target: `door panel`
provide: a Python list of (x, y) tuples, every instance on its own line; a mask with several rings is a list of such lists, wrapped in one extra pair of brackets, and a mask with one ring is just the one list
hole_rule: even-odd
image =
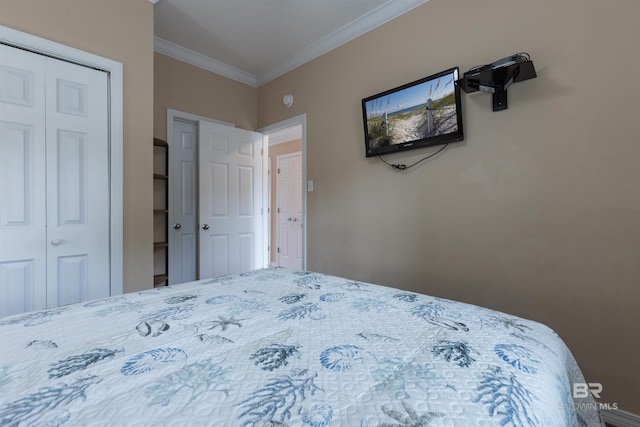
[[(42, 282), (36, 282), (36, 263), (34, 259), (28, 259), (24, 260), (0, 262), (0, 317), (7, 315), (16, 314), (41, 308), (46, 305), (45, 296), (45, 290), (38, 289)], [(39, 292), (44, 297), (38, 298)]]
[(45, 90), (44, 57), (6, 46), (0, 45), (0, 140), (0, 317), (46, 307), (46, 234), (45, 175)]
[(106, 73), (49, 58), (46, 63), (46, 138), (47, 234), (47, 306), (52, 307), (110, 295), (109, 242), (109, 163), (107, 77)]
[(187, 162), (183, 161), (180, 165), (181, 171), (181, 194), (180, 201), (181, 208), (180, 212), (182, 217), (190, 217), (195, 218), (195, 191), (189, 191), (187, 190), (196, 188), (195, 178), (196, 174), (195, 162)]
[(238, 166), (238, 218), (251, 218), (254, 214), (255, 210), (254, 201), (255, 197), (254, 193), (255, 189), (254, 184), (255, 181), (254, 176), (253, 167), (249, 166)]
[[(38, 86), (39, 82), (35, 79), (40, 79), (42, 75), (39, 75), (38, 70), (32, 67), (33, 62), (43, 63), (39, 60), (33, 61), (25, 60), (26, 55), (22, 54), (23, 57), (12, 63), (15, 65), (27, 68), (17, 68), (6, 65), (0, 65), (0, 80), (3, 84), (0, 87), (0, 102), (4, 103), (8, 103), (30, 107), (34, 107), (34, 101), (35, 91), (39, 90)], [(19, 56), (14, 52), (18, 50), (6, 46), (2, 46), (3, 51), (13, 50), (12, 56)]]
[(173, 136), (172, 147), (169, 159), (171, 194), (172, 205), (169, 213), (171, 220), (169, 227), (169, 284), (189, 282), (197, 279), (197, 153), (197, 124), (175, 120), (173, 124)]
[(255, 258), (254, 260), (255, 253), (254, 249), (255, 245), (255, 233), (251, 232), (247, 232), (243, 233), (238, 233), (238, 244), (239, 272), (246, 272), (254, 269), (255, 263)]
[(53, 194), (58, 203), (57, 226), (80, 225), (86, 223), (86, 207), (84, 189), (87, 180), (86, 176), (87, 170), (86, 159), (84, 154), (87, 148), (87, 135), (83, 133), (59, 130), (57, 136), (57, 145), (49, 148), (55, 150), (54, 155), (57, 161), (57, 194)]
[(3, 174), (3, 180), (12, 185), (4, 185), (0, 190), (1, 203), (0, 218), (0, 226), (28, 226), (32, 224), (33, 206), (36, 202), (33, 185), (37, 178), (32, 175), (36, 172), (33, 167), (34, 142), (33, 137), (33, 127), (14, 123), (0, 122), (0, 169)]
[(239, 273), (262, 267), (264, 256), (262, 241), (263, 226), (262, 209), (262, 134), (204, 121), (200, 121), (199, 126), (200, 241), (199, 268), (201, 279), (235, 273)]
[[(231, 274), (230, 255), (230, 236), (227, 234), (209, 234), (208, 239), (210, 249), (207, 256), (204, 260), (201, 253), (201, 271), (200, 278), (218, 277)], [(206, 276), (202, 277), (204, 273)]]
[(89, 283), (87, 279), (87, 269), (88, 259), (87, 255), (80, 255), (76, 256), (61, 256), (57, 258), (57, 282), (65, 285), (61, 286), (57, 286), (57, 293), (56, 300), (59, 305), (64, 305), (86, 300), (90, 294)]
[(197, 244), (195, 233), (184, 233), (181, 237), (179, 247), (180, 245), (181, 267), (181, 276), (179, 276), (183, 281), (177, 283), (182, 283), (197, 280), (196, 272), (197, 250), (196, 252)]
[(209, 207), (208, 214), (204, 218), (228, 219), (230, 215), (229, 208), (229, 165), (215, 162), (209, 162), (209, 174), (206, 178), (206, 182), (210, 190), (208, 193), (208, 203), (205, 204)]

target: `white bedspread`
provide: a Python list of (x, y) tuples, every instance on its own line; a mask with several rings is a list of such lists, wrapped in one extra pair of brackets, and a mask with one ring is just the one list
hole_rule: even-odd
[(572, 383), (585, 382), (575, 360), (561, 339), (548, 326), (481, 307), (320, 274), (267, 268), (246, 274), (179, 285), (0, 319), (0, 425), (271, 426), (352, 426), (356, 427), (409, 426), (601, 426), (594, 399), (572, 399)]

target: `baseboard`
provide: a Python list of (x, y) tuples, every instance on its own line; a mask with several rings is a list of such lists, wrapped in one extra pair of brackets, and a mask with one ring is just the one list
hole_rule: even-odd
[(616, 427), (640, 427), (640, 415), (635, 414), (621, 410), (604, 409), (600, 411), (602, 420), (608, 424), (612, 425)]

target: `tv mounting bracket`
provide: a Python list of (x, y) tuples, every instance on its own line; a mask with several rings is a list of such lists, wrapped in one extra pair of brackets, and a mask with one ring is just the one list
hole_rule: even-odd
[(490, 64), (481, 66), (475, 67), (464, 73), (463, 77), (456, 82), (466, 93), (470, 93), (478, 91), (488, 92), (493, 94), (493, 111), (500, 111), (508, 108), (507, 95), (507, 91), (512, 84), (537, 77), (533, 63), (530, 59), (528, 54), (524, 53), (519, 53), (501, 59)]

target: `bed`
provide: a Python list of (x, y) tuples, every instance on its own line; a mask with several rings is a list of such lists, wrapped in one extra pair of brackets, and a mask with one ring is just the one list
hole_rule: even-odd
[(0, 426), (34, 425), (299, 426), (330, 426), (601, 426), (595, 401), (591, 398), (572, 399), (572, 384), (585, 382), (573, 356), (558, 335), (543, 324), (477, 306), (312, 272), (277, 269), (262, 269), (243, 274), (193, 282), (8, 317), (0, 319)]

